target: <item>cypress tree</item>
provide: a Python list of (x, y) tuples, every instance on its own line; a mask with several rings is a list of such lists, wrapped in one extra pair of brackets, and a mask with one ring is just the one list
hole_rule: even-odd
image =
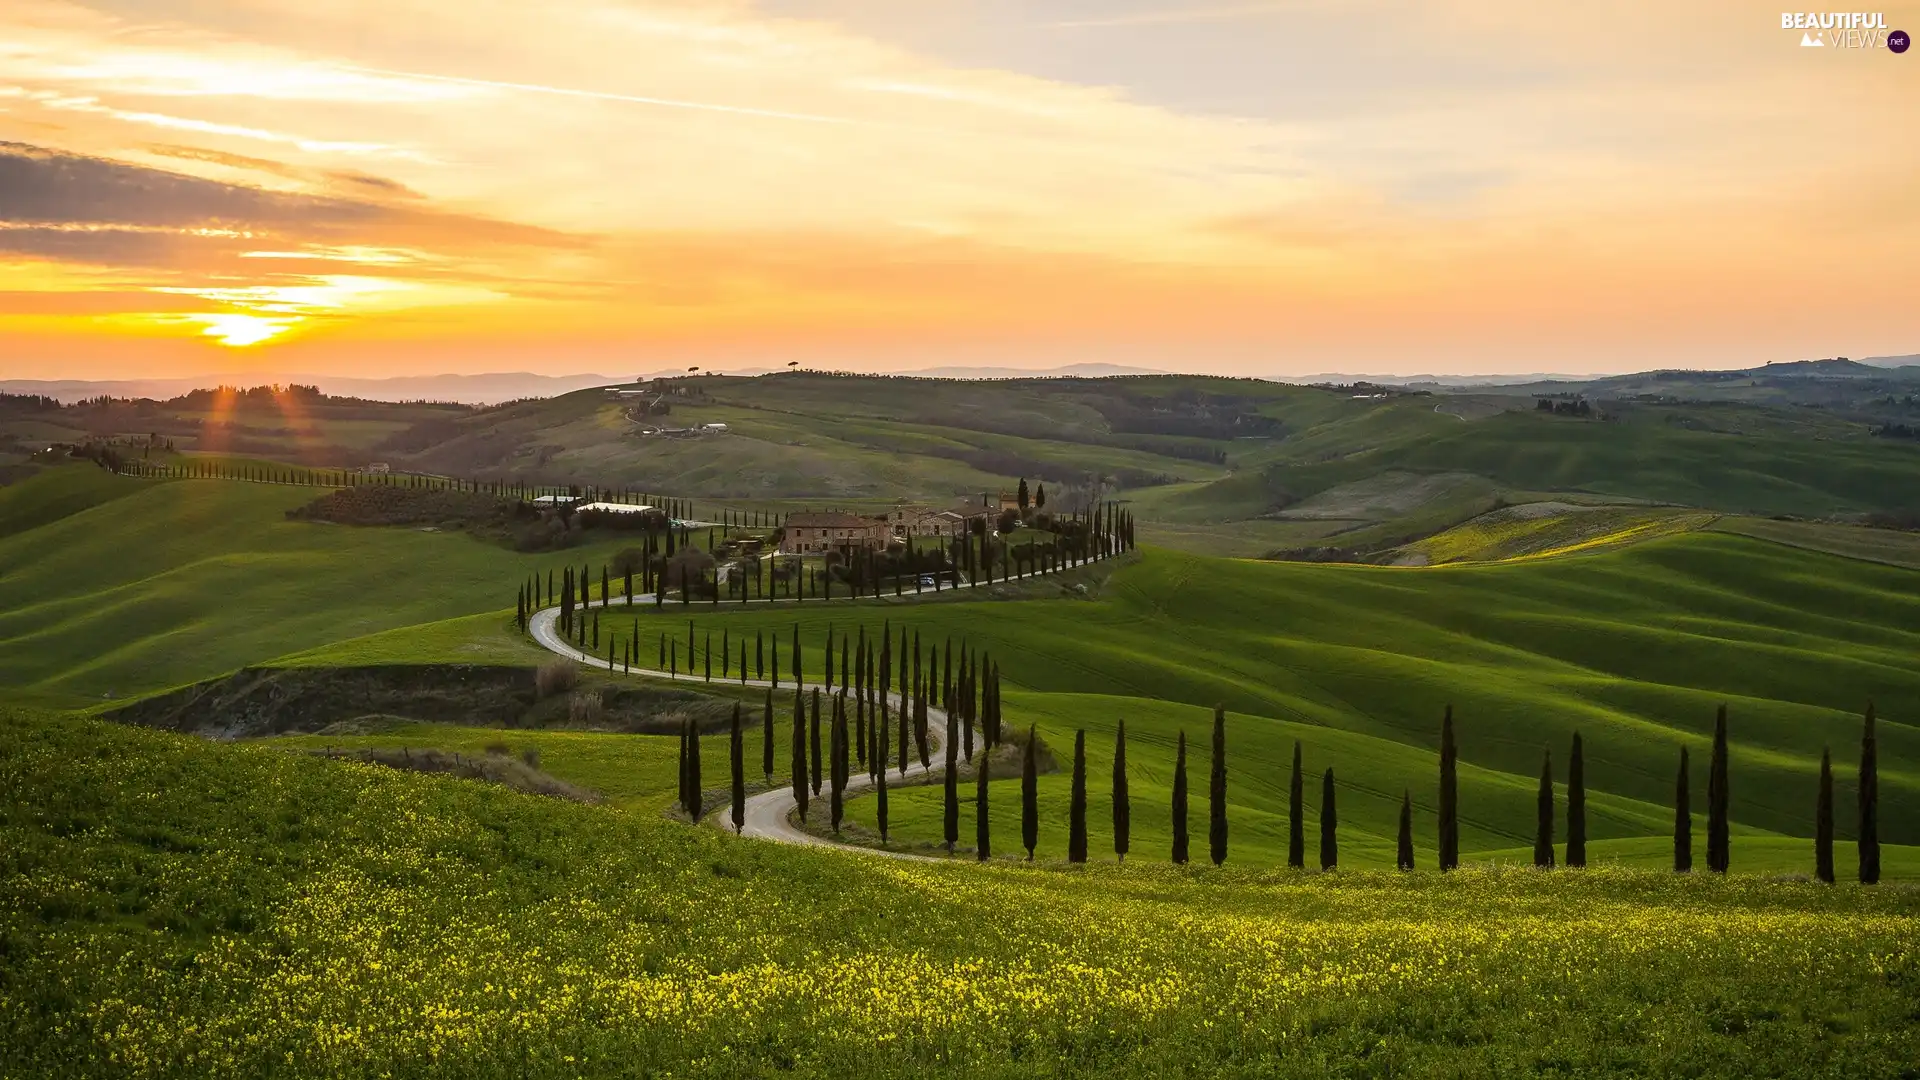
[(765, 659), (764, 638), (762, 630), (756, 629), (755, 638), (755, 678), (759, 680), (765, 680)]
[(1179, 865), (1187, 864), (1189, 857), (1188, 830), (1187, 826), (1188, 810), (1186, 763), (1186, 741), (1183, 729), (1178, 736), (1175, 768), (1172, 786), (1171, 809), (1172, 837), (1172, 862)]
[(1400, 810), (1399, 821), (1396, 866), (1401, 871), (1411, 871), (1415, 868), (1412, 829), (1412, 810), (1410, 792), (1403, 790), (1403, 802)]
[(701, 746), (698, 728), (690, 720), (688, 741), (689, 803), (689, 813), (696, 821), (700, 817), (703, 800), (703, 779), (701, 757)]
[(958, 749), (953, 714), (948, 712), (944, 744), (945, 760), (945, 773), (943, 779), (943, 815), (944, 837), (948, 853), (952, 854), (958, 839), (959, 815), (957, 764)]
[(1729, 866), (1728, 805), (1728, 747), (1726, 706), (1721, 705), (1717, 713), (1711, 753), (1709, 782), (1708, 863), (1711, 872), (1726, 873)]
[(684, 812), (689, 807), (689, 771), (688, 732), (691, 720), (683, 718), (680, 724), (678, 734), (678, 760), (677, 803)]
[(775, 733), (774, 706), (772, 690), (767, 688), (763, 709), (762, 734), (763, 738), (762, 755), (763, 772), (766, 783), (770, 786), (775, 764)]
[(1554, 865), (1554, 852), (1553, 835), (1555, 819), (1550, 749), (1543, 752), (1543, 764), (1537, 795), (1536, 837), (1534, 847), (1534, 864), (1536, 868), (1551, 869)]
[(976, 856), (979, 861), (986, 861), (991, 857), (990, 842), (990, 815), (989, 782), (990, 767), (989, 754), (984, 747), (980, 753), (976, 774)]
[(794, 696), (794, 707), (791, 734), (791, 784), (796, 804), (801, 820), (805, 822), (808, 805), (809, 787), (808, 752), (805, 701), (801, 692), (796, 689)]
[(1076, 731), (1070, 802), (1070, 821), (1068, 851), (1068, 862), (1083, 863), (1087, 860), (1086, 782), (1085, 734), (1083, 729)]
[[(830, 746), (831, 762), (829, 773), (831, 826), (836, 835), (840, 832), (843, 815), (846, 780), (846, 730), (844, 704), (844, 695), (834, 698), (830, 729)], [(820, 693), (817, 687), (814, 694)]]
[(790, 667), (796, 687), (804, 685), (801, 642), (799, 625), (796, 621), (792, 628), (792, 643)]
[(1293, 755), (1289, 794), (1289, 833), (1288, 866), (1297, 869), (1304, 868), (1304, 845), (1302, 744), (1296, 739)]
[(1820, 770), (1816, 810), (1815, 845), (1816, 877), (1822, 882), (1830, 884), (1835, 881), (1833, 853), (1833, 791), (1830, 752), (1823, 747)]
[(1037, 739), (1034, 728), (1030, 725), (1029, 734), (1023, 758), (1022, 777), (1022, 841), (1027, 853), (1027, 861), (1032, 862), (1037, 843), (1038, 825), (1037, 790)]
[(1126, 765), (1126, 733), (1124, 720), (1120, 720), (1117, 728), (1112, 783), (1112, 818), (1114, 838), (1114, 850), (1118, 861), (1123, 862), (1130, 846), (1130, 806)]
[(1692, 846), (1689, 767), (1688, 749), (1683, 746), (1680, 750), (1680, 755), (1675, 787), (1674, 868), (1676, 873), (1690, 873), (1692, 866)]
[(772, 686), (777, 689), (780, 684), (780, 673), (779, 640), (777, 635), (770, 635), (770, 669)]
[(810, 748), (811, 788), (813, 796), (818, 797), (822, 784), (822, 771), (823, 767), (820, 708), (820, 689), (816, 687), (811, 690), (810, 729)]
[(742, 712), (740, 704), (736, 701), (732, 716), (730, 748), (731, 786), (731, 820), (738, 836), (743, 830), (745, 809), (745, 785)]
[[(857, 686), (854, 692), (854, 701), (856, 717), (856, 751), (859, 763), (866, 769), (869, 760), (868, 743), (869, 735), (868, 730), (866, 701), (863, 688)], [(871, 768), (866, 770), (871, 777)]]
[(1336, 869), (1338, 860), (1337, 835), (1337, 819), (1335, 801), (1335, 782), (1333, 769), (1329, 767), (1323, 775), (1322, 800), (1320, 819), (1320, 865), (1323, 872)]
[(1874, 707), (1870, 702), (1864, 718), (1860, 767), (1857, 786), (1858, 805), (1858, 880), (1863, 884), (1877, 884), (1881, 876), (1881, 858), (1878, 823), (1877, 745)]
[[(876, 820), (883, 847), (888, 842), (889, 830), (889, 806), (886, 770), (883, 765), (876, 770)], [(878, 753), (875, 760), (883, 760), (887, 750), (887, 732), (882, 724), (876, 734)]]
[(1228, 827), (1226, 802), (1225, 715), (1223, 705), (1216, 705), (1214, 714), (1209, 793), (1210, 820), (1209, 825), (1210, 855), (1215, 866), (1223, 864), (1227, 854)]
[(1586, 864), (1586, 818), (1583, 751), (1581, 735), (1576, 732), (1573, 737), (1569, 765), (1569, 775), (1567, 791), (1567, 809), (1568, 829), (1565, 864), (1570, 868), (1584, 868)]
[(1457, 752), (1453, 722), (1452, 708), (1449, 703), (1444, 711), (1440, 750), (1439, 827), (1439, 866), (1442, 871), (1452, 871), (1459, 864), (1457, 804)]

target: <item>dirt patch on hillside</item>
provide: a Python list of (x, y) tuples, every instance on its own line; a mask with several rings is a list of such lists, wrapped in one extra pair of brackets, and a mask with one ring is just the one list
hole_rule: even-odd
[[(658, 734), (674, 733), (690, 717), (705, 733), (724, 729), (730, 722), (733, 700), (686, 690), (652, 686), (585, 683), (579, 691), (541, 696), (534, 668), (469, 665), (386, 665), (348, 668), (253, 668), (141, 701), (109, 714), (111, 720), (226, 739), (294, 733), (317, 733), (332, 725), (362, 723), (373, 717), (503, 728), (573, 728)], [(598, 705), (590, 722), (581, 723), (577, 697), (582, 693), (597, 695)]]

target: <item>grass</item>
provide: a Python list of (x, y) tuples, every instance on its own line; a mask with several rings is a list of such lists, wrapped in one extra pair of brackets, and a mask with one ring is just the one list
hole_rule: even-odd
[[(1715, 706), (1730, 703), (1734, 735), (1733, 820), (1753, 835), (1807, 836), (1820, 747), (1835, 748), (1843, 793), (1865, 701), (1880, 703), (1884, 840), (1913, 845), (1920, 776), (1907, 763), (1920, 758), (1920, 679), (1909, 659), (1920, 649), (1920, 575), (1714, 532), (1692, 532), (1576, 558), (1421, 568), (1244, 563), (1157, 551), (1112, 576), (1095, 599), (1000, 604), (975, 602), (674, 614), (672, 626), (780, 635), (784, 647), (796, 623), (815, 679), (829, 622), (840, 635), (887, 620), (932, 645), (950, 639), (989, 651), (1005, 671), (1009, 723), (1035, 723), (1057, 752), (1084, 726), (1101, 747), (1116, 717), (1139, 727), (1131, 759), (1147, 778), (1169, 769), (1174, 730), (1201, 737), (1215, 701), (1232, 712), (1233, 817), (1244, 822), (1247, 860), (1272, 860), (1271, 837), (1293, 739), (1302, 739), (1314, 770), (1335, 766), (1356, 853), (1378, 852), (1403, 787), (1429, 811), (1440, 706), (1453, 703), (1460, 721), (1471, 847), (1505, 849), (1531, 836), (1531, 797), (1543, 747), (1562, 756), (1574, 731), (1584, 734), (1596, 839), (1665, 834), (1676, 749), (1691, 747), (1699, 786)], [(1064, 776), (1052, 776), (1044, 832), (1064, 836)], [(901, 827), (909, 842), (938, 839), (908, 814)]]
[(1920, 570), (1920, 533), (1823, 522), (1787, 521), (1745, 517), (1719, 518), (1714, 527), (1721, 531), (1759, 538), (1796, 547)]
[(1143, 866), (1064, 873), (891, 862), (735, 840), (713, 831), (456, 780), (8, 710), (0, 715), (0, 1040), (19, 1075), (810, 1076), (1514, 1075), (1544, 1073), (1893, 1076), (1920, 1056), (1911, 989), (1920, 977), (1920, 897), (1911, 891), (1626, 872), (1313, 875)]
[(1632, 507), (1575, 509), (1545, 504), (1528, 504), (1490, 512), (1438, 534), (1399, 548), (1402, 561), (1417, 560), (1418, 565), (1562, 556), (1632, 543), (1706, 527), (1716, 519), (1711, 513), (1663, 508)]
[[(47, 475), (85, 483), (97, 503), (0, 539), (0, 672), (0, 682), (44, 702), (68, 706), (129, 697), (217, 675), (269, 658), (397, 627), (500, 609), (522, 575), (607, 559), (621, 544), (614, 542), (543, 555), (519, 555), (462, 535), (401, 529), (355, 528), (287, 521), (284, 512), (313, 498), (314, 489), (216, 481), (128, 482), (97, 486), (94, 470)], [(45, 514), (60, 486), (44, 478), (0, 490), (0, 520), (19, 514)]]

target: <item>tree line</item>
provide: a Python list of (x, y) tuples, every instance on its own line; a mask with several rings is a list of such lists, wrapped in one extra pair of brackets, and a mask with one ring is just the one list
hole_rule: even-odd
[[(980, 862), (993, 857), (989, 755), (1006, 737), (999, 708), (1000, 672), (990, 659), (962, 649), (958, 681), (942, 682), (938, 667), (920, 668), (917, 636), (910, 645), (903, 629), (901, 647), (914, 649), (911, 679), (906, 662), (899, 664), (901, 706), (888, 721), (891, 635), (882, 633), (878, 669), (863, 634), (857, 644), (850, 685), (844, 662), (841, 685), (795, 689), (788, 747), (792, 792), (802, 821), (822, 792), (822, 692), (828, 697), (826, 778), (831, 829), (840, 835), (849, 767), (856, 759), (874, 781), (876, 822), (882, 844), (889, 842), (888, 769), (905, 778), (910, 737), (923, 767), (928, 767), (927, 725), (929, 696), (944, 710), (943, 841), (951, 855), (960, 838), (962, 767), (970, 763), (974, 774), (974, 848)], [(1574, 733), (1567, 762), (1564, 849), (1558, 849), (1559, 812), (1551, 750), (1544, 751), (1538, 790), (1533, 863), (1540, 870), (1588, 865), (1584, 741)], [(1865, 885), (1880, 882), (1878, 762), (1874, 706), (1865, 709), (1856, 787), (1857, 879)], [(1706, 867), (1721, 875), (1731, 870), (1729, 733), (1726, 707), (1716, 713), (1707, 780)], [(1438, 867), (1444, 873), (1460, 867), (1458, 749), (1452, 706), (1446, 707), (1441, 723), (1437, 813)], [(1217, 705), (1212, 719), (1207, 786), (1207, 856), (1217, 867), (1229, 854), (1226, 711)], [(1125, 720), (1115, 727), (1109, 804), (1113, 852), (1122, 863), (1131, 849), (1132, 802), (1128, 785)], [(1083, 864), (1089, 854), (1086, 731), (1074, 734), (1066, 861)], [(1830, 750), (1823, 749), (1815, 802), (1814, 877), (1834, 883), (1834, 790)], [(1178, 731), (1169, 810), (1172, 863), (1187, 864), (1191, 857), (1187, 734)], [(1021, 790), (1020, 843), (1032, 862), (1039, 838), (1037, 731), (1031, 724), (1020, 742)], [(1681, 874), (1694, 870), (1689, 753), (1682, 747), (1675, 781), (1672, 869)], [(1304, 743), (1294, 742), (1287, 811), (1289, 868), (1306, 867)], [(1321, 773), (1317, 862), (1323, 872), (1337, 869), (1339, 861), (1337, 795), (1334, 769)], [(700, 817), (699, 738), (689, 725), (682, 734), (682, 806), (692, 818)], [(1403, 872), (1415, 870), (1413, 805), (1410, 790), (1403, 790), (1396, 842), (1396, 867)], [(732, 822), (737, 832), (744, 822), (744, 766), (740, 749), (742, 720), (736, 707), (733, 729)], [(768, 687), (762, 731), (762, 768), (771, 786), (775, 759), (774, 691)]]

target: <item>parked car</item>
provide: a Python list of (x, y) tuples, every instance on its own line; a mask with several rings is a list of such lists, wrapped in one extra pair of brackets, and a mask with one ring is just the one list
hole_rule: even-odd
[(919, 577), (919, 586), (925, 588), (934, 588), (936, 583), (933, 575), (928, 574), (924, 574)]

